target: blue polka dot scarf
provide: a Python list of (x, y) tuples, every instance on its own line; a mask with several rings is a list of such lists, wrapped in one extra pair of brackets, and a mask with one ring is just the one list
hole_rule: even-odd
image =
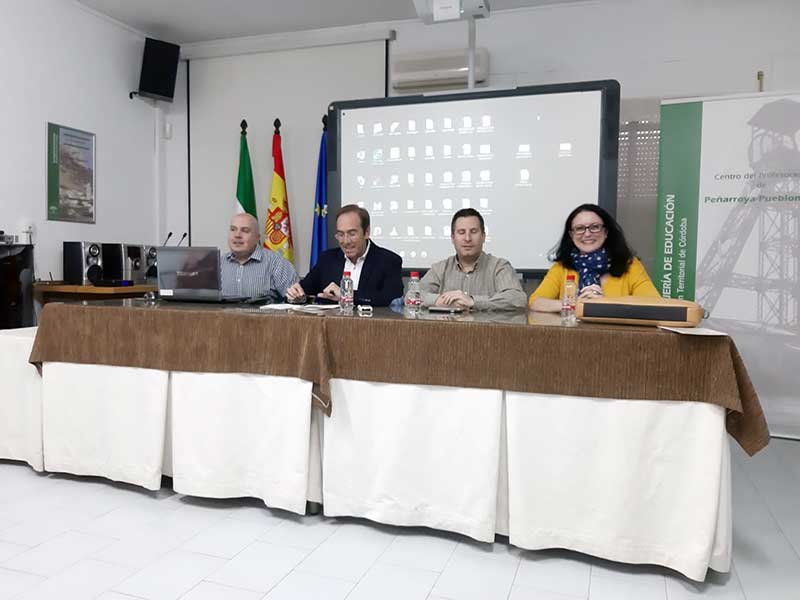
[(611, 264), (605, 248), (601, 248), (593, 252), (587, 254), (583, 254), (576, 250), (572, 251), (571, 255), (575, 269), (579, 276), (579, 290), (589, 285), (600, 285), (600, 280), (601, 276), (609, 271)]

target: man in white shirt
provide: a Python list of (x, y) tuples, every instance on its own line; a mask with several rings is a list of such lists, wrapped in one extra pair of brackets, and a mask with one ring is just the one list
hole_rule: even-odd
[(370, 216), (366, 210), (355, 205), (346, 205), (339, 211), (336, 221), (336, 237), (339, 247), (325, 251), (305, 278), (287, 290), (287, 298), (291, 301), (301, 301), (311, 295), (327, 301), (338, 301), (340, 297), (340, 283), (344, 271), (349, 271), (355, 290), (354, 303), (376, 306), (388, 306), (391, 301), (403, 296), (402, 271), (402, 258), (395, 253), (380, 247), (370, 240)]

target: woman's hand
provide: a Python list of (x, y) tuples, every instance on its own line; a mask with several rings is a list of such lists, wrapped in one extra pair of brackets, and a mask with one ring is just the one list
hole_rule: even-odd
[(597, 298), (604, 296), (602, 289), (599, 285), (593, 284), (581, 289), (578, 298), (582, 300)]

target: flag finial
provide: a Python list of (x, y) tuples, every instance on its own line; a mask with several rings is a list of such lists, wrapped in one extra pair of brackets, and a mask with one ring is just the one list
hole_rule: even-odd
[(328, 122), (328, 118), (327, 114), (325, 115), (323, 115), (322, 120), (323, 127), (323, 131), (327, 131)]
[(241, 133), (246, 135), (247, 133), (247, 129), (248, 125), (246, 120), (244, 119), (243, 119), (240, 124), (241, 130), (242, 130)]
[(280, 135), (280, 132), (281, 122), (279, 118), (276, 118), (273, 124), (275, 128), (275, 132), (273, 132), (277, 135)]

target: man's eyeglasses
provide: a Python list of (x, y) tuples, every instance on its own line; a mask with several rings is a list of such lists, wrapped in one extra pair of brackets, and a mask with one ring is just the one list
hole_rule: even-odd
[(584, 235), (587, 231), (593, 234), (598, 233), (604, 229), (604, 225), (601, 223), (594, 223), (588, 226), (580, 225), (572, 228), (571, 231), (574, 235), (580, 236)]
[(337, 231), (334, 236), (337, 241), (341, 241), (346, 239), (348, 241), (353, 241), (358, 237), (359, 233), (358, 231), (349, 231), (345, 232)]

